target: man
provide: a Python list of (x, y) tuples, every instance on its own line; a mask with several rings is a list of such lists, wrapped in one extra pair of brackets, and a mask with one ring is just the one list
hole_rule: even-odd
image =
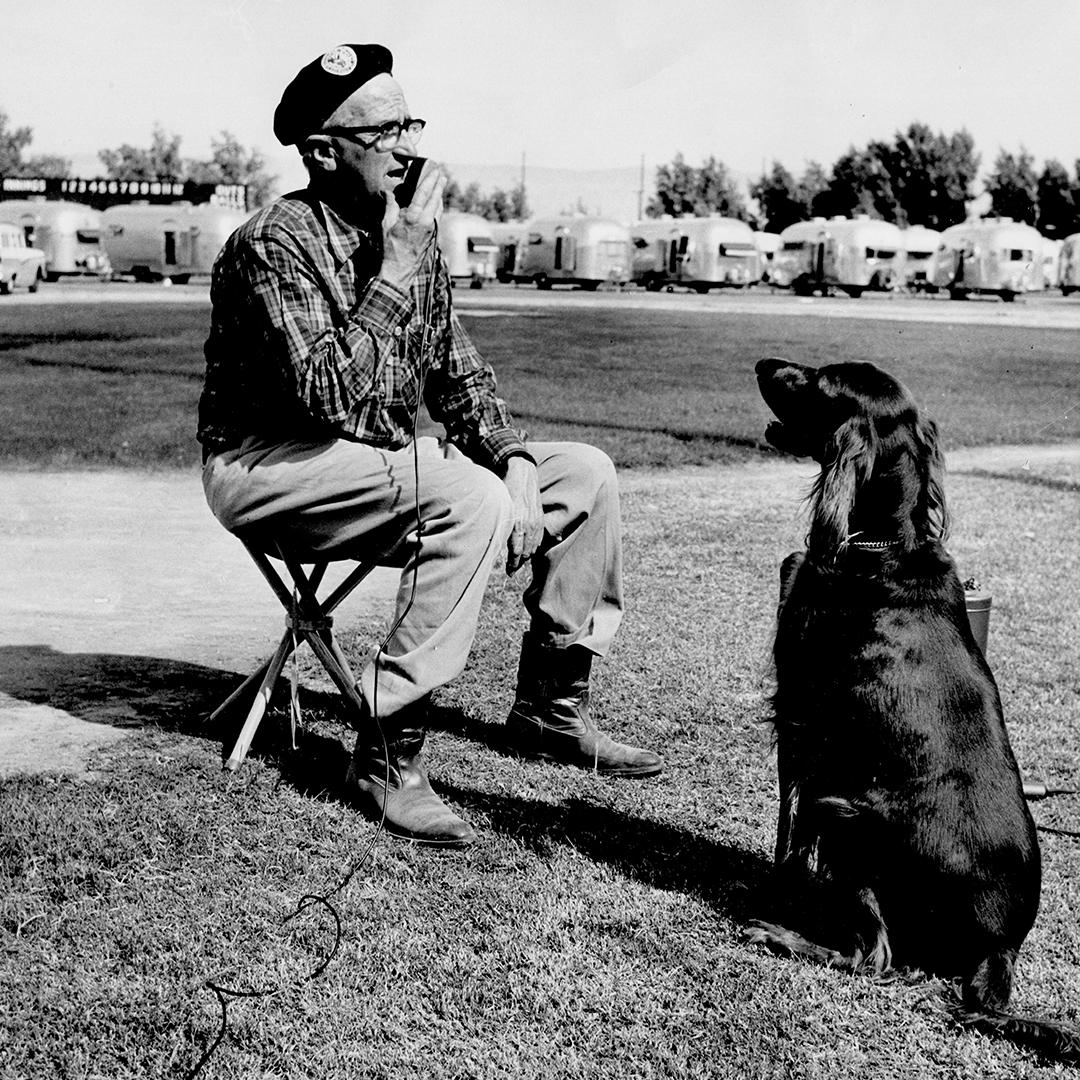
[[(496, 392), (493, 373), (476, 352), (453, 312), (447, 272), (436, 242), (446, 176), (427, 161), (413, 200), (401, 211), (393, 196), (414, 157), (424, 122), (411, 117), (385, 47), (342, 44), (306, 66), (288, 86), (275, 113), (274, 132), (282, 143), (300, 148), (311, 182), (259, 212), (230, 238), (216, 263), (211, 294), (213, 311), (198, 435), (204, 449), (203, 483), (208, 502), (223, 526), (251, 541), (274, 537), (301, 554), (370, 555), (403, 568), (395, 628), (361, 674), (360, 693), (385, 734), (388, 761), (375, 723), (362, 723), (349, 771), (349, 789), (365, 813), (384, 816), (389, 830), (421, 842), (461, 846), (476, 835), (431, 789), (422, 758), (428, 696), (464, 669), (489, 572), (504, 549), (510, 574), (531, 561), (532, 580), (523, 597), (531, 622), (522, 645), (516, 699), (507, 722), (511, 744), (520, 754), (570, 763), (615, 776), (650, 776), (663, 769), (657, 754), (615, 742), (597, 730), (588, 710), (590, 660), (606, 652), (623, 613), (618, 492), (612, 462), (595, 448), (569, 443), (525, 443)], [(448, 438), (414, 438), (420, 399)]]

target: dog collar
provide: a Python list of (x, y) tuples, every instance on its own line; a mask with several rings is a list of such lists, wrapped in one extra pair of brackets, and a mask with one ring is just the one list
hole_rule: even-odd
[(871, 551), (884, 551), (901, 545), (902, 541), (898, 539), (887, 541), (864, 541), (849, 539), (848, 546)]

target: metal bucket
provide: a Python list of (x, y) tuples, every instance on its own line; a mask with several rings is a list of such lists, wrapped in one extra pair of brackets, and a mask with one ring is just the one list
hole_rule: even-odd
[(988, 631), (992, 601), (992, 594), (980, 588), (972, 590), (966, 590), (965, 595), (967, 611), (972, 633), (984, 656), (987, 655)]

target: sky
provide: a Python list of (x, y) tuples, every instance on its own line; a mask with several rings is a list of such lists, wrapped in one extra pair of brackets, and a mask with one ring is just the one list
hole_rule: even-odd
[(851, 146), (890, 137), (916, 119), (948, 134), (965, 127), (973, 136), (985, 172), (1001, 150), (1032, 152), (1038, 167), (1056, 157), (1072, 172), (1080, 145), (1080, 2), (1064, 0), (513, 0), (0, 0), (0, 28), (6, 45), (0, 69), (0, 107), (12, 125), (34, 131), (29, 153), (70, 157), (84, 176), (98, 149), (149, 145), (155, 124), (180, 137), (184, 157), (209, 158), (211, 140), (226, 130), (267, 157), (284, 190), (305, 183), (297, 153), (276, 143), (270, 124), (282, 90), (300, 68), (338, 43), (376, 41), (390, 47), (411, 112), (429, 121), (421, 149), (442, 162), (577, 170), (654, 169), (680, 154), (693, 166), (714, 155), (741, 177), (755, 177), (777, 160), (798, 176), (811, 159), (828, 167)]

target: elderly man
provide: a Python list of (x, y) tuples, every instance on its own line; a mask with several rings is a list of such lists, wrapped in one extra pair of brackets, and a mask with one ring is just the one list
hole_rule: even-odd
[[(215, 266), (211, 295), (213, 308), (197, 434), (204, 450), (203, 482), (209, 505), (224, 527), (250, 540), (275, 537), (301, 555), (370, 555), (403, 568), (394, 628), (361, 674), (360, 694), (386, 736), (368, 719), (362, 723), (347, 779), (352, 798), (396, 834), (426, 843), (462, 846), (476, 835), (431, 789), (422, 756), (429, 694), (462, 672), (474, 637), (482, 596), (492, 566), (504, 550), (509, 573), (531, 562), (532, 579), (523, 596), (531, 620), (522, 645), (516, 699), (506, 725), (515, 752), (623, 777), (655, 776), (663, 766), (657, 754), (616, 742), (596, 729), (587, 705), (591, 658), (606, 654), (623, 610), (619, 502), (613, 465), (600, 451), (579, 444), (525, 442), (496, 391), (494, 375), (475, 350), (455, 315), (437, 230), (446, 176), (426, 161), (414, 198), (403, 211), (393, 197), (413, 159), (425, 122), (412, 117), (391, 70), (391, 54), (380, 45), (340, 45), (303, 68), (287, 88), (275, 113), (274, 132), (283, 144), (299, 147), (310, 183), (257, 213), (228, 240)], [(420, 402), (446, 431), (445, 440), (414, 436)]]

